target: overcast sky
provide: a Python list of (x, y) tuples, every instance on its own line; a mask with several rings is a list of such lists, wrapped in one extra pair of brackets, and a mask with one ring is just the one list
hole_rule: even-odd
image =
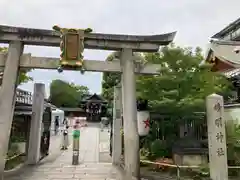
[[(32, 28), (38, 28), (51, 29), (55, 23), (63, 27), (78, 28), (91, 28), (96, 32), (106, 33), (137, 34), (145, 35), (154, 34), (159, 34), (168, 32), (177, 31), (177, 35), (174, 41), (176, 44), (186, 46), (200, 46), (205, 49), (211, 36), (222, 29), (231, 22), (239, 18), (240, 14), (239, 8), (240, 4), (240, 0), (232, 0), (228, 1), (224, 0), (69, 0), (0, 0), (0, 24), (15, 26), (20, 26)], [(32, 91), (34, 82), (44, 82), (46, 85), (47, 94), (49, 94), (49, 84), (54, 79), (61, 79), (73, 82), (80, 85), (88, 86), (92, 93), (101, 93), (101, 73), (87, 73), (83, 76), (78, 72), (65, 72), (61, 74), (53, 70), (50, 71), (36, 70), (29, 74), (34, 77), (34, 81), (23, 85), (21, 88)], [(36, 56), (40, 56), (59, 57), (59, 48), (35, 47), (31, 46), (25, 48), (24, 52), (31, 53)], [(86, 59), (105, 60), (109, 52), (105, 51), (85, 50), (84, 54)]]

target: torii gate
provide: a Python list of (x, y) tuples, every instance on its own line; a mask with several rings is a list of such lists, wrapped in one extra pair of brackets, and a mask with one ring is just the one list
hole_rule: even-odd
[[(111, 34), (88, 33), (84, 37), (84, 48), (91, 49), (112, 50), (121, 52), (120, 59), (119, 61), (107, 62), (92, 60), (84, 60), (84, 67), (85, 71), (112, 72), (122, 72), (122, 94), (124, 126), (125, 170), (127, 175), (137, 178), (139, 177), (139, 138), (137, 128), (136, 106), (135, 73), (144, 74), (158, 74), (159, 65), (149, 64), (145, 64), (139, 67), (134, 61), (133, 52), (157, 52), (160, 45), (167, 45), (172, 42), (175, 36), (176, 32), (166, 34), (147, 36), (121, 35)], [(50, 30), (23, 28), (18, 27), (2, 26), (0, 24), (0, 43), (9, 43), (8, 54), (0, 54), (0, 67), (5, 67), (0, 95), (0, 150), (0, 173), (3, 174), (5, 163), (6, 152), (7, 152), (11, 126), (12, 122), (15, 100), (15, 91), (19, 68), (50, 69), (57, 69), (59, 64), (59, 58), (39, 57), (32, 57), (31, 54), (22, 54), (24, 45), (29, 45), (48, 46), (59, 47), (60, 41), (60, 36), (57, 32)]]

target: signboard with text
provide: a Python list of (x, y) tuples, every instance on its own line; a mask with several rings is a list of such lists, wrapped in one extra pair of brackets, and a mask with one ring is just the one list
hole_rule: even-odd
[(223, 98), (222, 96), (215, 94), (213, 94), (209, 96), (208, 95), (206, 104), (207, 106), (207, 111), (208, 133), (208, 143), (209, 151), (210, 171), (210, 175), (213, 180), (224, 180), (228, 179), (228, 171), (227, 158), (226, 137), (226, 131), (225, 129), (226, 125), (224, 117), (224, 113)]

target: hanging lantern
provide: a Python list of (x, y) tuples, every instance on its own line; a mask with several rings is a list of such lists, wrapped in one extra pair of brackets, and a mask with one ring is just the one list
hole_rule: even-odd
[(138, 111), (137, 114), (138, 128), (138, 132), (140, 136), (144, 136), (148, 135), (150, 128), (150, 115), (149, 111)]

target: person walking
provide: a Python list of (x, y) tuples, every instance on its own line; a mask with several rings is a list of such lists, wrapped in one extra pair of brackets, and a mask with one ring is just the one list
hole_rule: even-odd
[(69, 141), (68, 136), (68, 132), (69, 126), (67, 125), (65, 125), (62, 133), (62, 139), (63, 137), (62, 141), (62, 145), (61, 150), (67, 150), (68, 149)]
[(109, 152), (109, 154), (112, 158), (112, 148), (113, 134), (113, 121), (111, 121), (110, 124), (110, 144), (109, 149), (110, 147)]
[(41, 152), (42, 156), (48, 156), (49, 154), (50, 139), (50, 131), (45, 130), (42, 135), (41, 140)]
[(68, 121), (66, 117), (64, 117), (63, 123), (64, 125), (68, 125)]
[(67, 118), (64, 118), (63, 122), (62, 123), (62, 128), (63, 126), (62, 133), (62, 146), (61, 150), (66, 150), (69, 144), (69, 136), (68, 138), (69, 131), (68, 133), (69, 129), (69, 126)]
[(56, 116), (55, 119), (55, 135), (59, 134), (58, 133), (59, 127), (59, 116)]

